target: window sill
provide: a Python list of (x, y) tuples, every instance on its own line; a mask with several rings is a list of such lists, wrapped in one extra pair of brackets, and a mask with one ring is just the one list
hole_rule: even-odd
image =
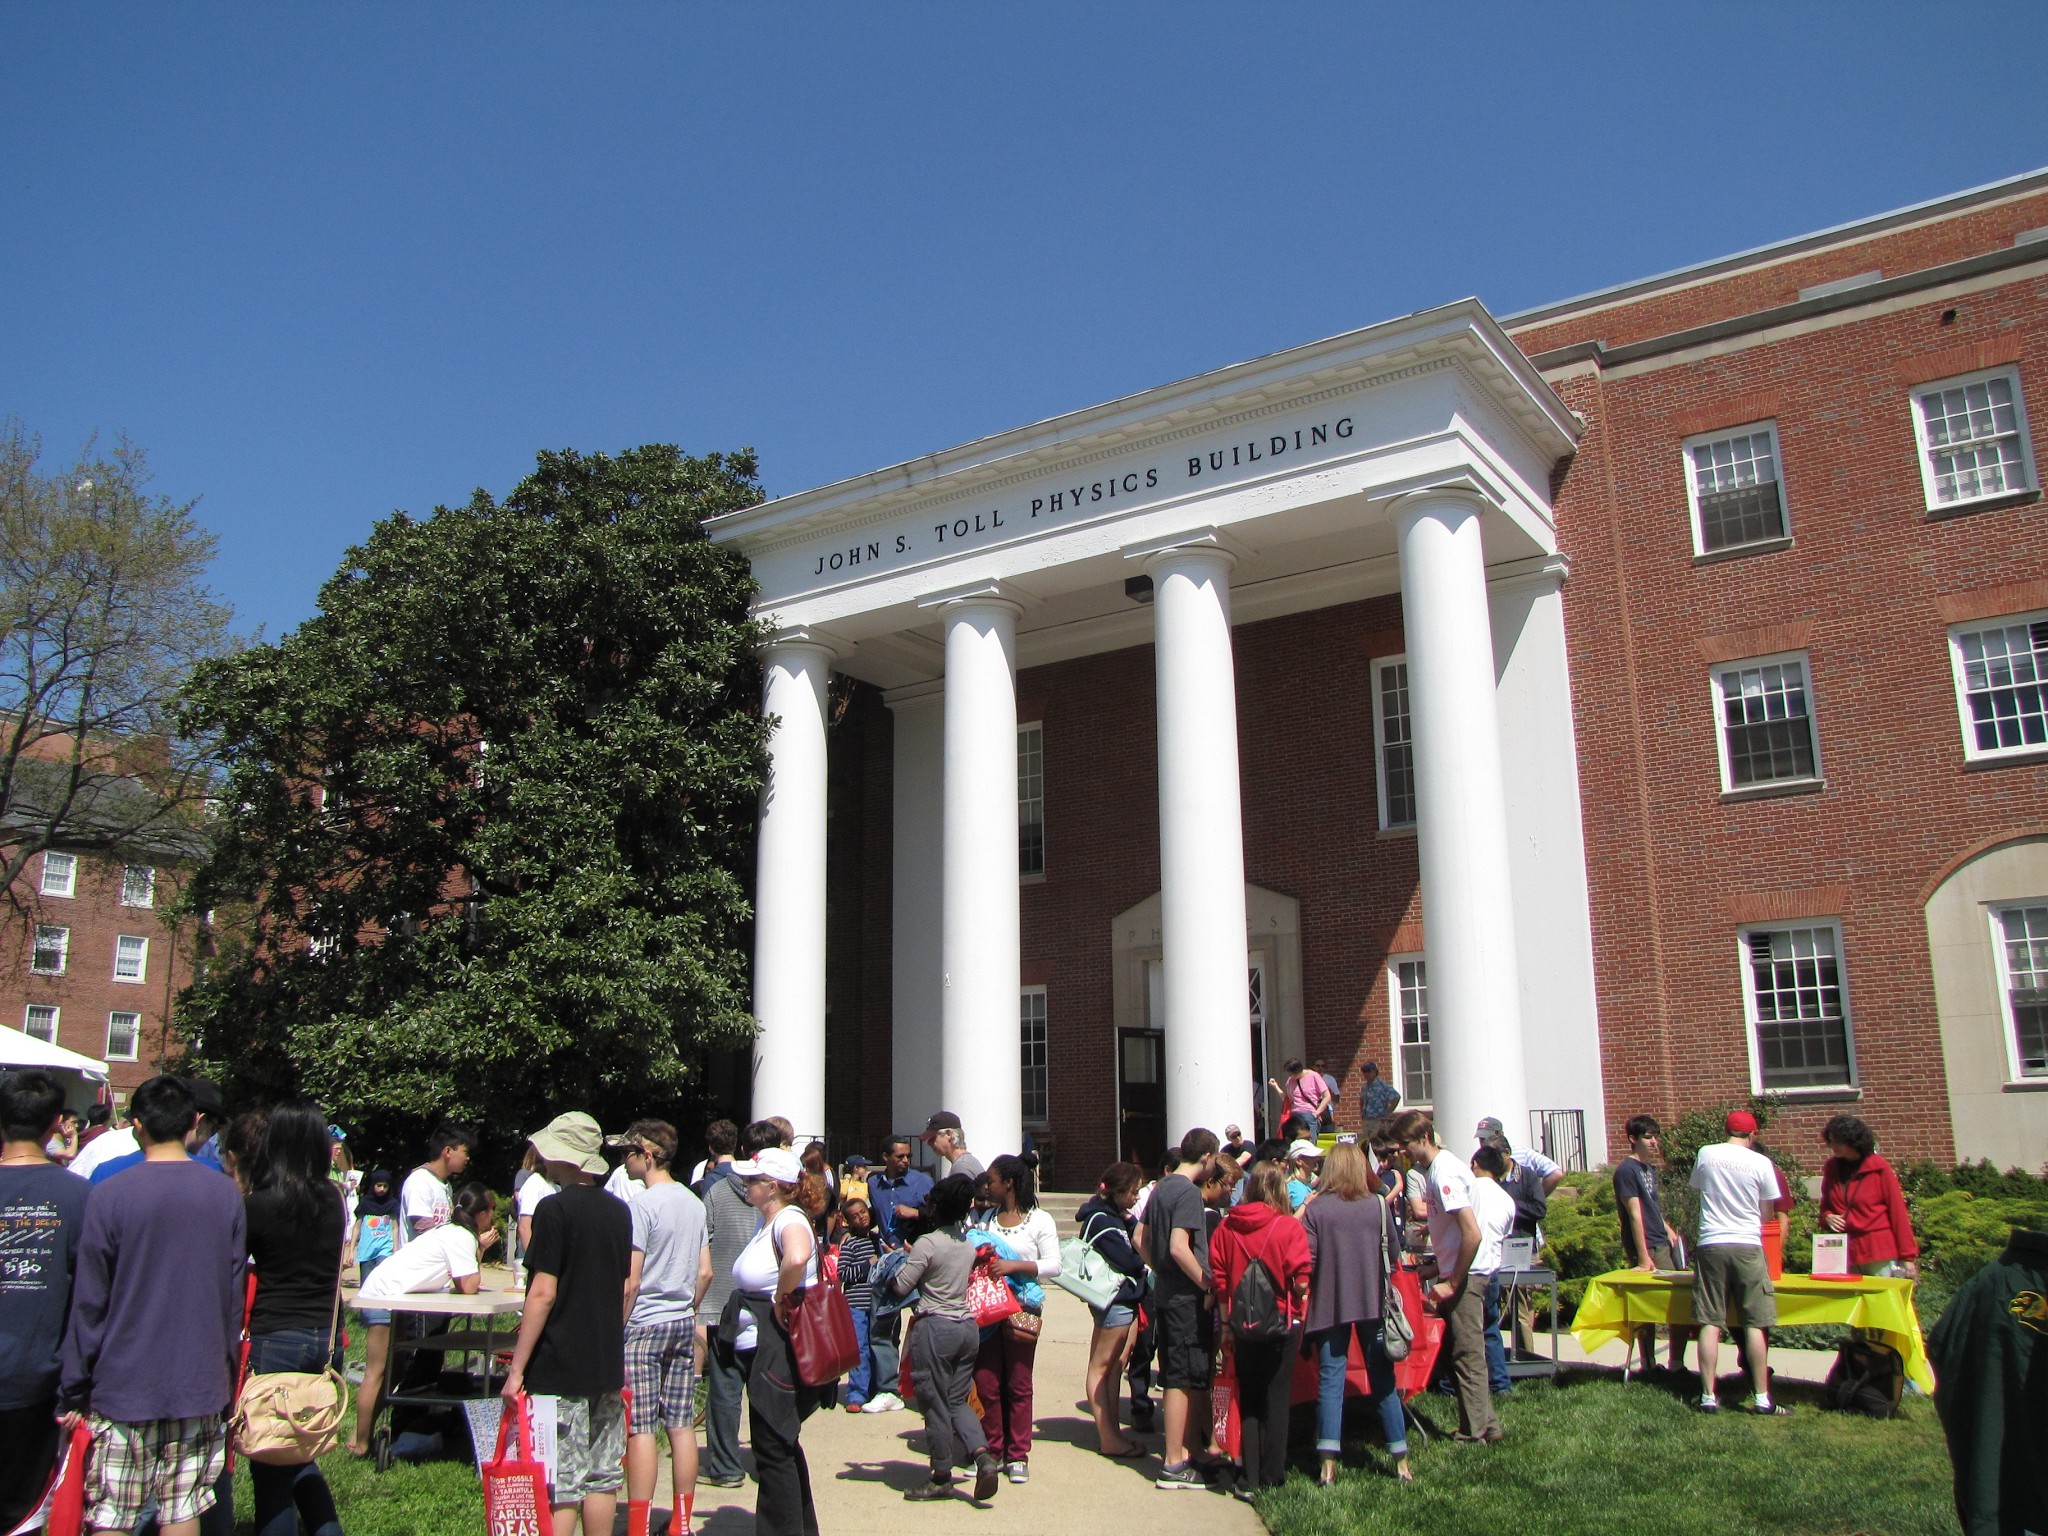
[(1046, 880), (1046, 874), (1042, 871), (1034, 873), (1020, 874), (1019, 879), (1020, 885), (1043, 885)]
[(1797, 1088), (1765, 1088), (1760, 1091), (1763, 1097), (1802, 1104), (1823, 1103), (1858, 1103), (1863, 1097), (1860, 1087), (1843, 1085)]
[(1749, 556), (1780, 551), (1794, 547), (1793, 535), (1787, 534), (1776, 537), (1694, 554), (1693, 563), (1696, 567), (1716, 564)]
[(1393, 827), (1384, 827), (1377, 830), (1376, 837), (1380, 840), (1404, 840), (1416, 838), (1416, 827), (1412, 824)]
[(1821, 793), (1826, 787), (1825, 778), (1811, 778), (1748, 786), (1737, 789), (1723, 790), (1720, 795), (1721, 802), (1728, 803)]
[(1964, 766), (1966, 771), (1986, 771), (2011, 766), (2027, 766), (2048, 763), (2048, 746), (2026, 748), (1992, 754), (1986, 754), (1972, 758), (1966, 758)]
[(116, 976), (110, 979), (116, 984), (142, 986), (147, 985), (147, 977), (126, 977)]
[(1964, 502), (1950, 503), (1927, 507), (1926, 520), (1930, 522), (1945, 521), (1981, 512), (1998, 510), (2038, 503), (2041, 499), (2041, 492), (2035, 489), (1978, 498)]
[(2007, 1093), (2048, 1092), (2048, 1077), (2037, 1077), (2004, 1082), (2001, 1086), (2001, 1091)]

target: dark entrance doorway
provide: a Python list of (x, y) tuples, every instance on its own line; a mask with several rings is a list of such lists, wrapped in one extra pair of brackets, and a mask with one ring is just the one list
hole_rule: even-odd
[(1163, 1031), (1148, 1029), (1125, 1028), (1118, 1031), (1118, 1055), (1121, 1158), (1138, 1164), (1149, 1177), (1157, 1175), (1166, 1145), (1166, 1125), (1163, 1062)]

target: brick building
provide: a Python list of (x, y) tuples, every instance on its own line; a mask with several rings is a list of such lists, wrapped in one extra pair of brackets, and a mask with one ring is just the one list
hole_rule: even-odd
[(1367, 328), (720, 519), (713, 532), (751, 555), (773, 623), (766, 699), (779, 720), (760, 851), (754, 1105), (850, 1142), (917, 1125), (943, 1101), (985, 1156), (1032, 1134), (1053, 1148), (1053, 1183), (1081, 1187), (1120, 1152), (1151, 1155), (1190, 1123), (1252, 1122), (1279, 1060), (1327, 1058), (1355, 1121), (1360, 1065), (1371, 1059), (1461, 1138), (1479, 1113), (1603, 1157), (1625, 1118), (1770, 1091), (1788, 1104), (1779, 1140), (1806, 1154), (1824, 1117), (1851, 1105), (1894, 1153), (2039, 1165), (2048, 1154), (2048, 542), (2029, 407), (2048, 397), (2048, 171), (1496, 321), (1470, 300)]

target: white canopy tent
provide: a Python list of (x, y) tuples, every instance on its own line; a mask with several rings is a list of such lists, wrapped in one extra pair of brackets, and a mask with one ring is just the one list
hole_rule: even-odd
[(107, 1063), (40, 1040), (16, 1028), (0, 1028), (0, 1072), (39, 1070), (48, 1072), (64, 1087), (68, 1106), (82, 1113), (101, 1097), (107, 1081)]

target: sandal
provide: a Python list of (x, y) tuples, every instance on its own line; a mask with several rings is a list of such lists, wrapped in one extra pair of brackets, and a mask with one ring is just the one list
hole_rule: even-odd
[(1147, 1453), (1144, 1447), (1134, 1442), (1121, 1451), (1100, 1450), (1098, 1454), (1108, 1459), (1123, 1460), (1142, 1459)]

